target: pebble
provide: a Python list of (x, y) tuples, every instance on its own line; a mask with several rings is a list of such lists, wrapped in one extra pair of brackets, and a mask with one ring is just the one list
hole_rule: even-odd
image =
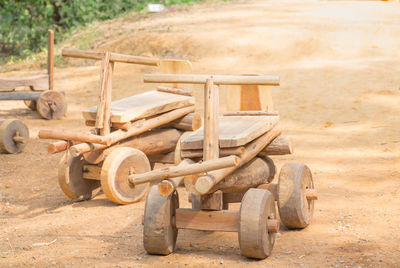
[(339, 260), (339, 263), (344, 263), (344, 260)]
[(222, 260), (220, 260), (220, 264), (224, 264), (224, 261)]
[(8, 202), (6, 202), (6, 206), (10, 206), (10, 203)]
[(139, 261), (143, 260), (142, 259), (142, 257), (137, 257), (136, 259)]

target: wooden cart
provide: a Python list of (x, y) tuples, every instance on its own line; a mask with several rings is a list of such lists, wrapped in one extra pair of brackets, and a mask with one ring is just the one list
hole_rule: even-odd
[(27, 126), (21, 121), (17, 119), (0, 119), (0, 150), (12, 154), (21, 153), (29, 139), (29, 131)]
[[(52, 30), (48, 30), (48, 73), (29, 77), (7, 78), (0, 78), (0, 100), (23, 100), (26, 106), (32, 110), (36, 110), (44, 119), (60, 119), (66, 114), (67, 108), (66, 100), (63, 92), (53, 90), (54, 62), (54, 33)], [(15, 91), (16, 87), (29, 87), (31, 91)]]
[[(223, 117), (218, 117), (219, 98), (218, 85), (242, 85), (244, 90), (248, 85), (279, 85), (279, 78), (274, 76), (160, 75), (145, 75), (143, 81), (157, 83), (186, 83), (205, 84), (204, 128), (188, 134), (184, 134), (178, 146), (183, 160), (179, 165), (143, 173), (138, 172), (128, 176), (129, 181), (136, 186), (146, 183), (160, 182), (151, 187), (145, 203), (143, 238), (144, 248), (148, 253), (166, 255), (174, 251), (178, 229), (237, 232), (241, 253), (246, 257), (264, 259), (270, 255), (280, 223), (276, 214), (275, 205), (276, 199), (281, 221), (289, 228), (305, 228), (311, 221), (314, 205), (317, 195), (309, 168), (301, 163), (286, 163), (281, 170), (277, 184), (271, 183), (275, 174), (275, 167), (272, 160), (266, 155), (292, 153), (291, 146), (287, 137), (280, 135), (279, 117), (275, 111), (249, 111), (227, 112)], [(177, 186), (183, 181), (190, 196), (192, 208), (179, 208)], [(240, 202), (240, 210), (229, 210), (229, 203)]]
[(175, 88), (159, 87), (155, 90), (132, 96), (119, 100), (111, 101), (113, 67), (115, 62), (159, 66), (165, 72), (189, 72), (191, 67), (190, 62), (177, 60), (163, 60), (105, 52), (98, 52), (64, 49), (62, 55), (72, 57), (102, 60), (101, 71), (101, 76), (98, 105), (83, 111), (86, 125), (95, 127), (90, 133), (66, 131), (44, 130), (39, 131), (39, 138), (48, 139), (60, 139), (61, 141), (49, 145), (49, 153), (67, 151), (59, 165), (59, 183), (64, 193), (70, 198), (80, 200), (93, 198), (102, 189), (108, 199), (119, 204), (127, 204), (139, 201), (147, 192), (150, 185), (144, 184), (136, 187), (128, 182), (128, 175), (133, 172), (146, 172), (151, 170), (151, 164), (156, 162), (174, 164), (174, 151), (177, 143), (183, 131), (199, 129), (202, 123), (200, 115), (194, 115), (194, 100), (190, 91)]

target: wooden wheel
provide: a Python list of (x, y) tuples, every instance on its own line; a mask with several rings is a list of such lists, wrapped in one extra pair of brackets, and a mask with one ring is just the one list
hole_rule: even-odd
[(128, 181), (128, 176), (135, 173), (143, 173), (151, 170), (149, 161), (146, 155), (141, 151), (133, 148), (125, 147), (120, 147), (115, 149), (108, 155), (103, 164), (100, 175), (102, 188), (106, 196), (112, 201), (119, 204), (127, 204), (139, 201), (146, 193), (150, 183), (141, 184), (135, 186)]
[(48, 119), (61, 119), (66, 113), (67, 109), (67, 105), (66, 100), (63, 94), (57, 91), (51, 90), (47, 91), (44, 91), (40, 96), (37, 102), (37, 110), (38, 112), (43, 118)]
[(168, 255), (173, 252), (175, 247), (178, 231), (175, 224), (175, 213), (177, 208), (179, 208), (179, 201), (178, 194), (176, 191), (172, 194), (166, 197), (161, 196), (158, 191), (158, 186), (156, 185), (151, 187), (146, 200), (144, 215), (143, 242), (145, 250), (150, 254)]
[(269, 220), (275, 220), (276, 218), (274, 199), (273, 195), (267, 190), (251, 188), (247, 191), (242, 200), (239, 215), (239, 242), (241, 254), (249, 258), (264, 259), (270, 255), (275, 241), (275, 233), (269, 232), (268, 229)]
[(277, 194), (278, 198), (278, 207), (281, 220), (287, 228), (305, 228), (310, 224), (313, 214), (314, 204), (314, 200), (307, 198), (306, 194), (309, 189), (314, 189), (314, 186), (310, 169), (304, 163), (288, 163), (283, 166), (280, 172), (279, 177)]
[(17, 119), (7, 119), (9, 120), (0, 121), (0, 149), (8, 153), (18, 153), (22, 151), (26, 145), (29, 138), (29, 132), (28, 128), (24, 123)]
[(61, 160), (59, 164), (58, 174), (59, 184), (62, 190), (66, 195), (72, 199), (79, 200), (87, 200), (93, 198), (100, 190), (100, 182), (96, 180), (83, 179), (83, 166), (86, 162), (84, 160), (83, 156), (73, 157), (69, 154), (66, 154)]

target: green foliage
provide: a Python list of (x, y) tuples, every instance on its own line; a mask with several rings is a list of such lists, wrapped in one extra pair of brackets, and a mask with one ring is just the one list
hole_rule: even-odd
[(97, 20), (105, 20), (110, 19), (131, 10), (140, 11), (144, 9), (148, 3), (161, 3), (168, 6), (184, 3), (197, 2), (202, 0), (98, 0), (0, 0), (0, 56), (4, 60), (11, 55), (15, 55), (19, 57), (24, 57), (34, 52), (39, 52), (46, 47), (47, 37), (47, 29), (53, 29), (55, 32), (56, 39), (78, 26), (84, 25)]

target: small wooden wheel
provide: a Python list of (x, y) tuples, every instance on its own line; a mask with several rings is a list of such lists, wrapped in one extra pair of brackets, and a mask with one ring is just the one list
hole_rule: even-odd
[(269, 231), (270, 220), (276, 224), (280, 224), (276, 219), (275, 204), (273, 195), (267, 190), (251, 188), (247, 191), (242, 200), (239, 215), (239, 242), (241, 254), (249, 258), (264, 259), (270, 255), (275, 241), (275, 233)]
[(100, 182), (96, 180), (83, 179), (83, 166), (86, 162), (84, 160), (83, 156), (73, 157), (69, 154), (66, 154), (61, 160), (59, 164), (58, 174), (59, 184), (62, 190), (66, 195), (72, 199), (79, 200), (88, 200), (93, 198), (100, 190)]
[(24, 148), (29, 138), (29, 132), (28, 128), (24, 123), (17, 119), (7, 119), (9, 120), (0, 121), (0, 149), (8, 153), (12, 153), (12, 154), (21, 152)]
[(304, 163), (287, 163), (282, 167), (279, 176), (277, 195), (278, 207), (281, 220), (286, 227), (291, 229), (298, 228), (304, 228), (308, 226), (312, 220), (314, 205), (314, 201), (306, 196), (308, 190), (314, 189), (314, 186), (310, 169)]
[(61, 119), (66, 113), (67, 109), (67, 105), (66, 100), (63, 94), (57, 91), (51, 90), (47, 91), (44, 91), (40, 96), (37, 102), (37, 110), (38, 112), (43, 118), (48, 119)]
[(171, 195), (164, 197), (159, 194), (157, 185), (153, 185), (150, 189), (146, 201), (144, 213), (143, 243), (146, 251), (150, 254), (168, 255), (174, 251), (178, 232), (175, 222), (175, 217), (176, 209), (179, 208), (179, 201), (178, 194), (175, 190)]
[(106, 196), (112, 201), (119, 204), (127, 204), (139, 201), (146, 193), (149, 187), (149, 183), (134, 185), (128, 181), (128, 176), (135, 173), (142, 173), (150, 171), (151, 169), (149, 161), (146, 155), (140, 150), (128, 147), (120, 147), (115, 149), (108, 155), (103, 164), (100, 175), (102, 188)]
[(37, 102), (35, 101), (28, 100), (24, 100), (24, 103), (30, 110), (35, 111), (37, 106)]

